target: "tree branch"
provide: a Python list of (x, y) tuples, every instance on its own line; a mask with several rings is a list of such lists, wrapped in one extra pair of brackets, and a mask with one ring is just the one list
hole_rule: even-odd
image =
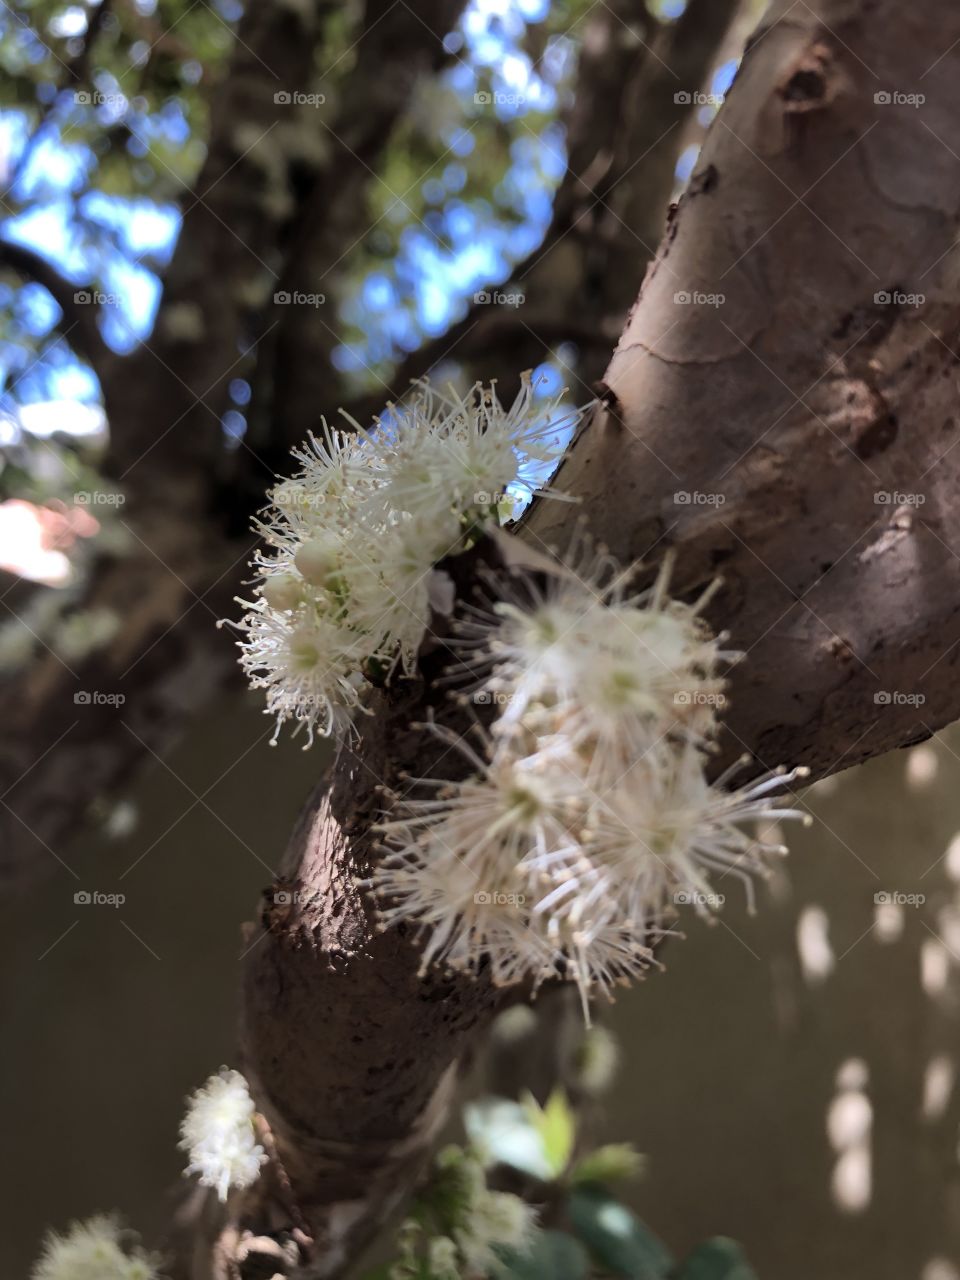
[(80, 288), (62, 276), (53, 264), (41, 254), (26, 246), (0, 238), (0, 269), (7, 268), (25, 280), (39, 284), (50, 293), (62, 313), (61, 331), (76, 351), (90, 366), (101, 382), (107, 377), (107, 370), (114, 358), (102, 339), (98, 327), (99, 308), (93, 288)]
[[(611, 393), (563, 469), (562, 488), (580, 497), (594, 533), (624, 560), (674, 545), (680, 554), (675, 590), (695, 590), (723, 568), (728, 582), (712, 613), (749, 657), (733, 674), (729, 739), (767, 764), (806, 762), (823, 774), (906, 741), (949, 719), (960, 713), (960, 580), (956, 544), (955, 370), (960, 311), (956, 300), (954, 230), (960, 205), (960, 171), (942, 142), (960, 122), (960, 13), (944, 0), (908, 10), (893, 0), (824, 0), (801, 11), (784, 0), (750, 51), (605, 377)], [(417, 980), (418, 950), (401, 929), (377, 935), (354, 878), (371, 857), (375, 786), (416, 757), (420, 774), (430, 773), (430, 745), (408, 728), (437, 697), (428, 658), (422, 684), (385, 693), (357, 752), (343, 751), (326, 793), (316, 795), (290, 848), (286, 881), (302, 894), (296, 907), (266, 905), (246, 962), (244, 1057), (314, 1243), (304, 1251), (303, 1277), (335, 1276), (388, 1211), (425, 1150), (458, 1057), (497, 1005), (484, 983), (439, 973)], [(526, 539), (563, 545), (565, 517), (543, 503), (523, 526)], [(926, 113), (873, 100), (879, 84), (905, 92), (924, 76)], [(929, 295), (924, 310), (875, 302), (877, 288), (921, 291)], [(262, 1189), (238, 1209), (241, 1232), (260, 1229), (267, 1213)], [(873, 701), (877, 687), (926, 695), (925, 708)], [(877, 502), (878, 491), (924, 493), (926, 506)], [(677, 302), (676, 294), (720, 294), (724, 302)], [(371, 1181), (372, 1167), (388, 1171), (388, 1182)]]

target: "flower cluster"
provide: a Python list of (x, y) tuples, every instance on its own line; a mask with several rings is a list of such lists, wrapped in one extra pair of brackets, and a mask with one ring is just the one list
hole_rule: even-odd
[(222, 1068), (188, 1099), (188, 1108), (181, 1125), (180, 1148), (188, 1152), (190, 1159), (185, 1174), (199, 1173), (202, 1185), (216, 1188), (220, 1201), (226, 1201), (229, 1188), (246, 1188), (254, 1183), (266, 1158), (265, 1150), (257, 1143), (254, 1125), (255, 1108), (244, 1077), (238, 1071)]
[(753, 908), (751, 873), (764, 873), (771, 854), (786, 850), (743, 831), (744, 822), (802, 814), (778, 809), (768, 796), (806, 771), (778, 772), (740, 790), (726, 790), (731, 771), (710, 785), (705, 772), (723, 698), (720, 667), (733, 659), (699, 616), (713, 586), (691, 605), (669, 597), (669, 560), (652, 587), (638, 592), (608, 556), (582, 545), (541, 584), (525, 575), (511, 581), (490, 579), (490, 598), (470, 609), (458, 640), (462, 663), (482, 686), (477, 701), (495, 701), (500, 710), (490, 730), (475, 728), (476, 745), (437, 726), (468, 775), (461, 781), (415, 780), (382, 827), (389, 850), (373, 876), (383, 924), (411, 921), (424, 933), (423, 966), (439, 962), (473, 973), (484, 964), (500, 984), (562, 976), (577, 982), (585, 1002), (594, 988), (607, 992), (654, 962), (650, 946), (682, 903), (705, 912), (723, 900), (714, 883), (729, 875), (743, 881)]
[(350, 418), (351, 431), (324, 430), (294, 455), (301, 467), (295, 478), (278, 484), (259, 526), (266, 545), (254, 561), (259, 583), (241, 622), (241, 662), (253, 686), (266, 690), (267, 712), (277, 717), (278, 728), (289, 717), (307, 726), (309, 744), (315, 731), (325, 735), (346, 728), (368, 682), (381, 681), (397, 668), (410, 673), (432, 611), (445, 597), (445, 582), (434, 568), (441, 559), (465, 549), (483, 526), (509, 513), (526, 488), (523, 467), (555, 460), (578, 412), (559, 413), (559, 400), (541, 403), (528, 375), (511, 407), (502, 407), (494, 387), (475, 386), (464, 396), (423, 387), (405, 407), (392, 406), (374, 430), (366, 431)]
[(480, 1280), (498, 1269), (501, 1250), (523, 1255), (529, 1248), (536, 1232), (536, 1212), (517, 1195), (488, 1189), (482, 1162), (473, 1151), (450, 1145), (438, 1154), (431, 1182), (419, 1198), (412, 1216), (404, 1222), (399, 1232), (400, 1258), (389, 1270), (390, 1280)]
[(83, 1222), (73, 1222), (66, 1234), (48, 1233), (41, 1254), (31, 1272), (31, 1280), (160, 1280), (159, 1260), (126, 1239), (133, 1234), (123, 1231), (115, 1219), (107, 1216), (98, 1216)]

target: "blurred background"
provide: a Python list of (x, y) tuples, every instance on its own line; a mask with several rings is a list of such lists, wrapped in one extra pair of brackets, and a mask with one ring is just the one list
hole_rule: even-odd
[[(25, 1275), (46, 1226), (115, 1207), (154, 1241), (169, 1220), (182, 1096), (233, 1054), (240, 927), (269, 881), (299, 807), (327, 759), (281, 740), (237, 679), (232, 636), (214, 624), (234, 612), (252, 542), (250, 519), (293, 446), (342, 406), (364, 421), (423, 373), (462, 385), (496, 376), (508, 396), (522, 369), (536, 369), (544, 397), (566, 384), (574, 402), (590, 400), (657, 243), (760, 12), (753, 0), (361, 3), (121, 0), (70, 4), (41, 1), (0, 6), (0, 488), (0, 983), (7, 1048), (0, 1065), (9, 1167), (18, 1183), (7, 1270)], [(820, 784), (806, 797), (818, 823), (798, 835), (753, 918), (733, 902), (712, 929), (694, 920), (664, 955), (668, 970), (621, 997), (609, 1015), (625, 1061), (602, 1118), (604, 1138), (635, 1141), (649, 1165), (630, 1202), (678, 1253), (716, 1232), (741, 1239), (762, 1280), (960, 1280), (957, 1054), (960, 953), (960, 737), (953, 733)]]

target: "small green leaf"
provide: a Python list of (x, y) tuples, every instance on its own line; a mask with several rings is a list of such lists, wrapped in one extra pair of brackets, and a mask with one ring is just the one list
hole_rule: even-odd
[(717, 1237), (702, 1244), (685, 1260), (676, 1275), (676, 1280), (757, 1280), (756, 1274), (749, 1264), (739, 1245), (731, 1239)]
[(644, 1166), (644, 1157), (629, 1143), (617, 1143), (606, 1145), (586, 1154), (576, 1165), (572, 1174), (573, 1185), (588, 1183), (607, 1184), (613, 1182), (632, 1179), (639, 1176)]
[(501, 1263), (497, 1270), (497, 1280), (584, 1280), (588, 1279), (590, 1267), (588, 1254), (578, 1240), (566, 1234), (552, 1230), (545, 1230), (537, 1233), (531, 1248), (522, 1254), (505, 1251), (501, 1253)]
[(488, 1097), (468, 1104), (464, 1109), (464, 1120), (467, 1133), (475, 1149), (485, 1165), (503, 1164), (543, 1181), (549, 1181), (553, 1177), (552, 1168), (545, 1151), (541, 1133), (533, 1123), (528, 1108), (514, 1101), (496, 1097)]
[(557, 1088), (551, 1094), (545, 1107), (541, 1108), (532, 1095), (527, 1095), (524, 1104), (534, 1128), (540, 1135), (546, 1159), (552, 1179), (559, 1178), (566, 1169), (572, 1155), (575, 1137), (575, 1117), (562, 1088)]
[(598, 1262), (615, 1275), (635, 1280), (665, 1280), (673, 1261), (665, 1247), (633, 1213), (601, 1187), (583, 1185), (571, 1191), (568, 1203), (569, 1216), (577, 1235), (587, 1246)]

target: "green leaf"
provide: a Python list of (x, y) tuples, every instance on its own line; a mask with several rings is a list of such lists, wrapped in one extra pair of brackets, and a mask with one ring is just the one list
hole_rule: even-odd
[(615, 1143), (605, 1145), (585, 1155), (576, 1165), (572, 1173), (572, 1181), (575, 1186), (585, 1183), (602, 1184), (636, 1178), (642, 1172), (644, 1165), (644, 1157), (629, 1143)]
[(568, 1213), (577, 1235), (587, 1246), (598, 1262), (615, 1275), (636, 1280), (665, 1280), (673, 1261), (665, 1247), (633, 1213), (601, 1187), (583, 1185), (571, 1191), (568, 1203)]
[(739, 1245), (731, 1239), (717, 1237), (702, 1244), (685, 1260), (676, 1275), (676, 1280), (757, 1280), (756, 1274), (748, 1262)]
[(541, 1134), (532, 1122), (529, 1110), (515, 1101), (489, 1096), (466, 1105), (464, 1112), (465, 1128), (473, 1146), (486, 1165), (503, 1164), (543, 1181), (552, 1179), (552, 1170), (545, 1151)]
[(590, 1267), (589, 1257), (582, 1245), (572, 1236), (553, 1230), (545, 1230), (537, 1233), (531, 1248), (521, 1254), (513, 1252), (501, 1251), (501, 1264), (497, 1271), (497, 1280), (584, 1280), (588, 1279)]
[(544, 1153), (552, 1178), (559, 1178), (566, 1169), (573, 1151), (576, 1125), (575, 1117), (562, 1088), (556, 1088), (551, 1094), (545, 1107), (541, 1107), (529, 1093), (524, 1101), (531, 1123), (540, 1136)]

